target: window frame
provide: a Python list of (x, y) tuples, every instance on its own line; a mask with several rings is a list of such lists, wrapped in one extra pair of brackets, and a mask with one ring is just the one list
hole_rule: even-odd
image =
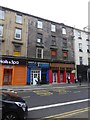
[(80, 43), (78, 44), (79, 48), (79, 51), (82, 52), (83, 52), (82, 47), (82, 43)]
[[(22, 15), (16, 14), (16, 23), (22, 24)], [(20, 17), (21, 17), (21, 18), (20, 19)]]
[(64, 27), (62, 27), (62, 34), (65, 35), (67, 34), (66, 28)]
[[(43, 34), (39, 33), (37, 33), (37, 37), (36, 42), (40, 44), (43, 43)], [(40, 42), (37, 41), (40, 40)]]
[(51, 24), (51, 32), (56, 32), (56, 25), (55, 24)]
[(80, 55), (79, 60), (80, 65), (84, 64), (83, 63), (83, 57), (81, 56)]
[(3, 25), (0, 25), (1, 29), (0, 30), (1, 32), (0, 37), (4, 36), (3, 35), (3, 28), (4, 30)]
[[(16, 28), (15, 30), (15, 39), (20, 40), (22, 39), (22, 29), (20, 28)], [(19, 39), (16, 35), (17, 35), (17, 30), (20, 30), (20, 34), (18, 35), (20, 35)]]
[[(43, 59), (43, 49), (41, 48), (36, 48), (36, 58)], [(39, 53), (39, 50), (41, 50), (41, 53)], [(40, 58), (39, 56), (40, 54)]]
[[(18, 44), (14, 44), (14, 52), (21, 52), (21, 45)], [(16, 48), (15, 50), (15, 47), (20, 47), (19, 49)], [(20, 49), (20, 50), (19, 50)]]
[(52, 34), (51, 39), (51, 44), (52, 46), (56, 46), (56, 36), (53, 36)]
[(0, 19), (3, 20), (5, 19), (5, 11), (1, 9), (0, 10)]
[[(57, 50), (52, 49), (51, 52), (51, 56), (52, 58), (57, 57)], [(52, 54), (54, 51), (55, 55)]]
[(38, 20), (37, 23), (37, 28), (42, 29), (43, 29), (43, 22), (40, 20)]

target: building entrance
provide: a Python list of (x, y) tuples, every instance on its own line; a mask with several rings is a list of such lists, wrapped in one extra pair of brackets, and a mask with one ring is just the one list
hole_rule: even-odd
[(39, 78), (41, 81), (41, 70), (32, 70), (31, 73), (31, 81), (33, 85), (36, 85), (38, 81)]
[(53, 83), (57, 83), (57, 73), (55, 71), (53, 74)]
[(12, 69), (4, 69), (4, 76), (3, 85), (11, 85), (12, 83)]

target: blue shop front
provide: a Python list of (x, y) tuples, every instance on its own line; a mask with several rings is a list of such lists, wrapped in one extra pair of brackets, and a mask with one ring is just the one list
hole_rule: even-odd
[(30, 61), (29, 63), (28, 61), (27, 75), (27, 82), (28, 86), (30, 84), (36, 85), (39, 78), (41, 84), (45, 84), (49, 83), (49, 63), (37, 62)]

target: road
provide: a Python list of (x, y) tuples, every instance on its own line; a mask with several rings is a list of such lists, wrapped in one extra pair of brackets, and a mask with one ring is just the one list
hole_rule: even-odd
[(28, 105), (28, 109), (29, 113), (28, 114), (28, 118), (32, 118), (36, 120), (53, 119), (51, 120), (58, 118), (56, 119), (60, 118), (60, 119), (61, 120), (61, 118), (85, 118), (85, 120), (88, 118), (89, 104), (88, 100), (89, 98), (89, 94), (90, 88), (88, 87), (83, 87), (77, 86), (79, 87), (61, 88), (57, 87), (51, 88), (52, 87), (46, 89), (26, 90), (22, 91), (18, 91), (18, 94), (25, 99), (25, 100)]

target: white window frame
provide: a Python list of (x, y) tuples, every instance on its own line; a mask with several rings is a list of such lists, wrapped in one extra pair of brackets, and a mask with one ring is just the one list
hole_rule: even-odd
[(0, 25), (0, 36), (3, 36), (3, 27), (4, 26)]
[(37, 43), (41, 43), (41, 39), (39, 38), (37, 38)]
[[(41, 48), (37, 48), (36, 51), (36, 58), (44, 59), (43, 58), (43, 49)], [(38, 50), (41, 50), (41, 57), (38, 57)]]
[(2, 11), (0, 8), (0, 19), (4, 20), (5, 19), (5, 15), (4, 17), (5, 13), (3, 9)]
[(53, 24), (51, 24), (51, 30), (52, 32), (56, 32), (56, 26)]
[(81, 37), (81, 31), (78, 31), (78, 37)]
[[(80, 65), (84, 64), (83, 63), (83, 57), (81, 55), (79, 58)], [(82, 58), (82, 59), (81, 60), (81, 58)]]
[(62, 30), (62, 34), (66, 34), (66, 28), (63, 27)]
[(22, 15), (20, 15), (16, 14), (16, 23), (18, 23), (22, 24)]
[(79, 45), (79, 49), (83, 50), (82, 49), (82, 43), (77, 44)]
[(37, 28), (43, 29), (41, 28), (43, 28), (43, 24), (42, 21), (37, 21)]
[[(22, 29), (16, 28), (15, 31), (15, 39), (21, 39)], [(17, 37), (17, 34), (21, 35), (19, 36), (21, 37)]]

